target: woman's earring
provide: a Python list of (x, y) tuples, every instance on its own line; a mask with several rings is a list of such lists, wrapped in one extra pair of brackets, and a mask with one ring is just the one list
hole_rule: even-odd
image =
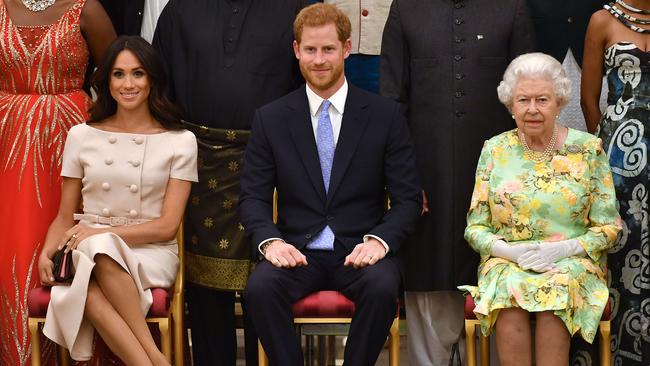
[(514, 113), (513, 115), (512, 113), (511, 117), (514, 121), (515, 118)]

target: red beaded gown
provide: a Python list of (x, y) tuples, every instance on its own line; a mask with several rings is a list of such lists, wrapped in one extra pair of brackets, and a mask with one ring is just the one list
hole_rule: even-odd
[[(89, 53), (87, 44), (81, 33), (79, 22), (85, 0), (78, 0), (53, 24), (45, 26), (18, 26), (12, 22), (3, 0), (0, 1), (0, 366), (29, 365), (30, 343), (27, 322), (27, 291), (39, 285), (38, 259), (48, 227), (58, 210), (61, 184), (60, 172), (62, 151), (69, 127), (86, 121), (90, 98), (82, 89)], [(54, 353), (51, 342), (45, 349), (45, 358)]]

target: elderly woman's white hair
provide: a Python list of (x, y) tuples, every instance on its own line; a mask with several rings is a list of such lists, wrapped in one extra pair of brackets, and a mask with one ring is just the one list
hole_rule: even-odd
[(569, 100), (569, 96), (571, 92), (571, 81), (567, 76), (560, 63), (553, 57), (543, 53), (536, 52), (524, 54), (519, 56), (512, 61), (504, 72), (503, 79), (497, 88), (498, 98), (510, 111), (513, 103), (513, 92), (517, 83), (520, 78), (544, 78), (552, 82), (555, 95), (558, 99), (560, 107), (565, 106)]

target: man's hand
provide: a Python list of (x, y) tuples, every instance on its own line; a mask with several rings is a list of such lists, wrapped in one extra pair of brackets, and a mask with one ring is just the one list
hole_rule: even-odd
[(344, 265), (351, 265), (355, 268), (362, 268), (371, 265), (373, 265), (386, 256), (386, 249), (376, 238), (368, 238), (367, 242), (357, 244), (353, 250), (345, 259)]
[(307, 259), (297, 248), (280, 240), (275, 240), (266, 246), (264, 253), (265, 259), (275, 266), (281, 268), (293, 268), (299, 266), (307, 265)]

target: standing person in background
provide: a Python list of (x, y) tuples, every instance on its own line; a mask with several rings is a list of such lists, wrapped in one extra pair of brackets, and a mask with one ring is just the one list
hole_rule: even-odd
[(408, 330), (409, 355), (413, 365), (440, 365), (449, 363), (452, 345), (460, 340), (463, 327), (463, 296), (455, 287), (464, 283), (476, 283), (476, 269), (479, 259), (463, 238), (466, 210), (470, 202), (475, 167), (484, 141), (494, 135), (512, 128), (514, 124), (497, 98), (495, 90), (507, 65), (518, 55), (534, 50), (534, 34), (524, 0), (477, 1), (473, 0), (435, 0), (424, 2), (413, 0), (394, 0), (383, 35), (380, 86), (381, 94), (408, 106), (408, 119), (416, 149), (418, 169), (422, 180), (424, 199), (423, 215), (402, 254), (405, 262), (405, 296)]
[(569, 103), (560, 114), (559, 121), (570, 127), (584, 131), (587, 130), (580, 106), (580, 92), (579, 88), (581, 76), (581, 70), (583, 59), (584, 40), (588, 23), (591, 15), (609, 1), (605, 0), (575, 0), (571, 1), (559, 0), (527, 0), (531, 17), (534, 23), (537, 46), (538, 51), (543, 52), (552, 56), (562, 63), (564, 69), (575, 87), (571, 89), (572, 94)]
[(375, 93), (379, 93), (379, 70), (382, 35), (388, 16), (392, 0), (324, 0), (325, 3), (329, 3), (334, 5), (347, 15), (351, 22), (352, 28), (351, 40), (352, 44), (351, 55), (345, 60), (346, 76), (352, 84)]
[[(609, 157), (620, 214), (623, 220), (623, 229), (618, 242), (609, 252), (608, 260), (610, 296), (613, 301), (612, 326), (613, 364), (631, 366), (650, 364), (650, 275), (650, 252), (648, 194), (648, 176), (650, 172), (648, 165), (648, 151), (650, 147), (650, 29), (650, 1), (628, 0), (607, 5), (591, 17), (585, 41), (582, 86), (582, 105), (589, 132), (597, 132)], [(606, 75), (609, 92), (607, 98), (607, 108), (602, 116), (598, 105), (602, 75)]]
[[(56, 214), (60, 199), (61, 179), (59, 173), (61, 166), (61, 155), (68, 131), (72, 126), (86, 121), (90, 98), (82, 89), (88, 59), (101, 60), (108, 46), (115, 36), (110, 20), (97, 0), (22, 1), (18, 0), (0, 0), (0, 191), (3, 199), (0, 208), (0, 227), (2, 231), (2, 242), (0, 246), (0, 354), (0, 364), (4, 366), (25, 365), (29, 363), (30, 347), (27, 326), (27, 292), (39, 284), (36, 263), (49, 224)], [(45, 356), (53, 349), (46, 346)]]
[(139, 35), (141, 29), (143, 17), (143, 12), (145, 0), (98, 0), (101, 2), (112, 22), (116, 32), (119, 35)]
[[(304, 5), (302, 0), (197, 0), (193, 1), (171, 0), (159, 18), (153, 43), (162, 53), (171, 76), (172, 97), (184, 110), (185, 127), (195, 133), (199, 142), (199, 183), (193, 186), (185, 218), (187, 286), (187, 298), (192, 335), (194, 363), (198, 365), (236, 365), (235, 318), (234, 314), (235, 292), (243, 290), (251, 268), (252, 253), (236, 211), (239, 192), (239, 178), (255, 109), (295, 89), (302, 81), (292, 49), (293, 34), (292, 29), (293, 18)], [(257, 364), (257, 338), (252, 328), (246, 326), (247, 365)]]
[(144, 39), (151, 43), (153, 39), (154, 34), (158, 19), (164, 8), (169, 0), (145, 0), (144, 5), (142, 16), (142, 25), (141, 29), (140, 34)]

